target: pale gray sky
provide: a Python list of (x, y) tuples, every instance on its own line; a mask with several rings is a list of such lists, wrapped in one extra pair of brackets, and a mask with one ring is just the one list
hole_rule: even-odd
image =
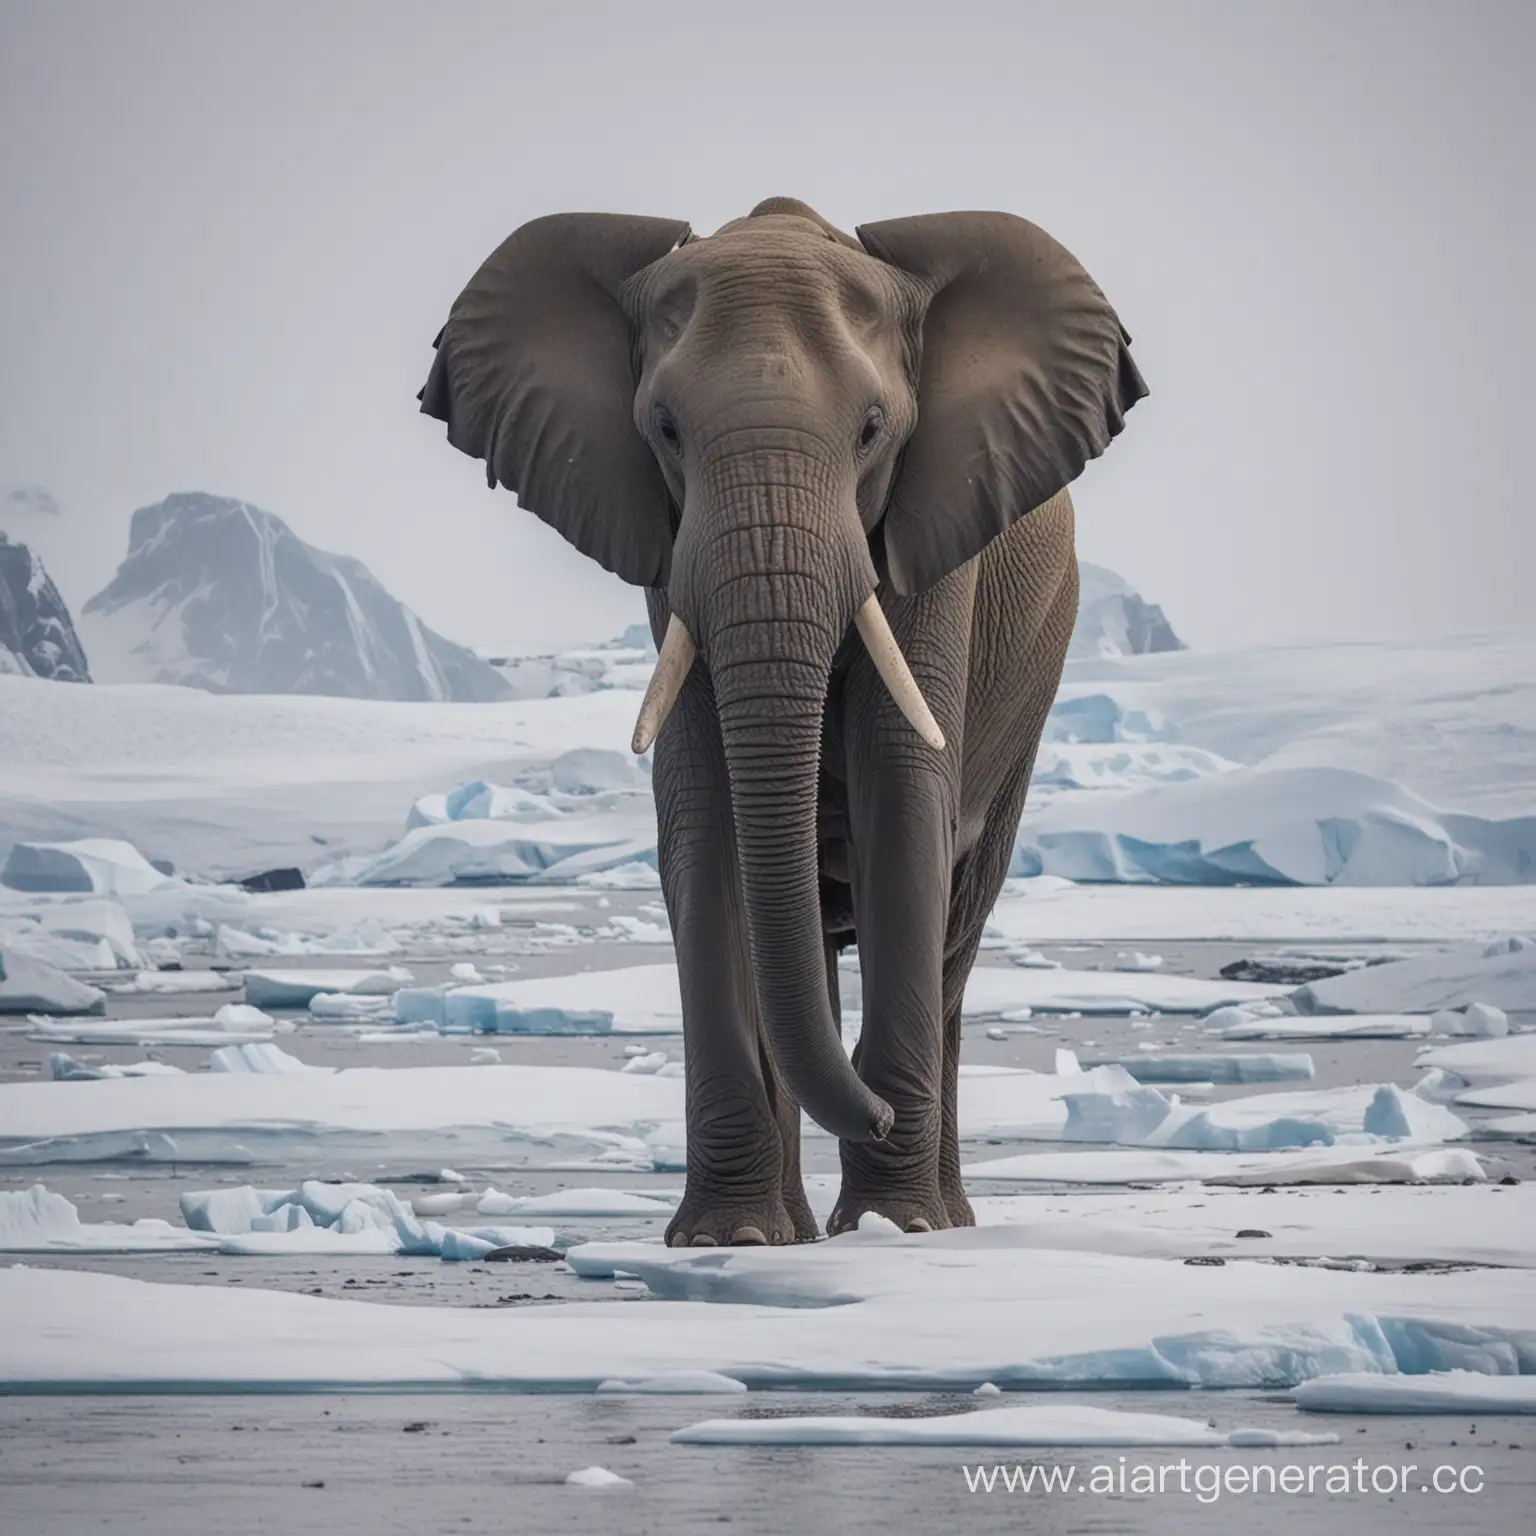
[(781, 0), (584, 4), (576, 0), (442, 0), (438, 3), (0, 0), (0, 481), (38, 481), (56, 492), (71, 523), (67, 596), (79, 603), (122, 558), (128, 512), (179, 488), (226, 492), (268, 507), (314, 543), (357, 555), (438, 629), (476, 646), (562, 645), (611, 633), (641, 612), (637, 596), (575, 555), (415, 413), (433, 336), (463, 281), (512, 227), (552, 210), (609, 209), (685, 218), (704, 233), (772, 194), (801, 196), (841, 225), (951, 208), (1004, 208), (1043, 224), (1081, 258), (1123, 314), (1153, 393), (1078, 486), (1080, 552), (1129, 576), (1201, 647), (1302, 637), (1424, 634), (1531, 622), (1536, 524), (1519, 464), (1532, 429), (1536, 7), (1527, 0), (993, 0)]

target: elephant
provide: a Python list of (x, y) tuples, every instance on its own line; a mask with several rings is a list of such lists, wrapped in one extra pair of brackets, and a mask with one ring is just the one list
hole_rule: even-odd
[[(1118, 315), (1078, 261), (1039, 227), (1008, 213), (954, 212), (889, 220), (844, 233), (797, 199), (771, 198), (704, 238), (679, 220), (614, 214), (558, 214), (523, 224), (488, 258), (449, 309), (419, 401), (450, 441), (585, 555), (645, 592), (659, 655), (631, 746), (653, 752), (660, 878), (675, 940), (683, 1014), (687, 1147), (686, 1192), (665, 1236), (672, 1246), (773, 1245), (818, 1237), (800, 1173), (800, 1109), (840, 1141), (841, 1187), (827, 1230), (835, 1236), (873, 1212), (911, 1233), (974, 1223), (960, 1177), (957, 1092), (962, 997), (991, 909), (1005, 880), (1040, 737), (1062, 673), (1078, 592), (1070, 482), (1122, 431), (1126, 411), (1147, 392)], [(838, 953), (853, 943), (862, 973), (862, 1033), (850, 1060), (839, 1035)]]

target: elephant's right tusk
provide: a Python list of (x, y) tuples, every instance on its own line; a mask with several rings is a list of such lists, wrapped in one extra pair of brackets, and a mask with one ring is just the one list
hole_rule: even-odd
[(654, 673), (644, 697), (632, 739), (632, 751), (638, 755), (645, 752), (652, 744), (675, 704), (697, 654), (697, 648), (678, 615), (674, 613), (670, 616)]
[(872, 593), (860, 607), (855, 618), (855, 623), (876, 669), (901, 712), (917, 733), (936, 750), (944, 750), (945, 739), (922, 695), (886, 619), (876, 594)]

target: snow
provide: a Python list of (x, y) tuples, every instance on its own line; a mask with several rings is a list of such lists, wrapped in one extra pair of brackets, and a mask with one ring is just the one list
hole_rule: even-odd
[(1483, 1183), (1471, 1189), (1445, 1185), (1262, 1189), (1187, 1183), (1126, 1192), (1077, 1191), (1068, 1195), (1039, 1193), (972, 1197), (979, 1227), (1014, 1226), (1019, 1243), (1043, 1249), (1076, 1250), (1150, 1258), (1223, 1257), (1229, 1262), (1281, 1259), (1384, 1264), (1472, 1264), (1536, 1270), (1536, 1186)]
[(697, 1445), (1079, 1447), (1133, 1447), (1315, 1446), (1338, 1443), (1338, 1435), (1242, 1429), (1227, 1433), (1210, 1428), (1206, 1421), (1160, 1414), (1129, 1412), (1079, 1404), (1049, 1403), (984, 1409), (966, 1413), (910, 1417), (870, 1416), (793, 1416), (708, 1420), (677, 1430), (671, 1437), (671, 1443)]
[(75, 1204), (39, 1184), (25, 1191), (0, 1191), (0, 1252), (19, 1253), (79, 1252), (96, 1254), (177, 1251), (211, 1246), (204, 1238), (160, 1220), (146, 1219), (130, 1224), (108, 1223), (81, 1223)]
[(115, 897), (144, 894), (179, 883), (154, 868), (133, 845), (121, 839), (89, 838), (53, 843), (17, 841), (10, 850), (4, 869), (0, 871), (0, 883), (15, 890), (31, 892), (86, 892)]
[(208, 1064), (209, 1071), (227, 1073), (293, 1073), (314, 1070), (303, 1062), (272, 1043), (245, 1043), (224, 1046), (212, 1052)]
[(389, 997), (410, 980), (410, 973), (397, 968), (391, 970), (250, 970), (244, 973), (244, 994), (246, 1003), (259, 1008), (307, 1009), (313, 998), (323, 993)]
[(1377, 1375), (1354, 1373), (1321, 1377), (1302, 1383), (1291, 1392), (1296, 1405), (1305, 1411), (1362, 1414), (1446, 1414), (1461, 1417), (1536, 1413), (1536, 1375), (1490, 1375), (1472, 1371), (1454, 1370), (1417, 1375)]
[(1394, 1012), (1432, 1013), (1445, 1009), (1461, 1009), (1477, 1002), (1509, 1010), (1536, 1009), (1536, 946), (1512, 948), (1497, 943), (1464, 945), (1424, 956), (1366, 968), (1305, 985), (1291, 995), (1297, 1010), (1307, 1014)]
[(99, 989), (76, 980), (54, 966), (5, 946), (0, 946), (0, 1015), (11, 1014), (104, 1014), (105, 994)]
[(966, 1179), (1001, 1183), (1086, 1185), (1179, 1183), (1189, 1181), (1259, 1187), (1272, 1186), (1479, 1182), (1487, 1176), (1475, 1155), (1465, 1149), (1370, 1146), (1349, 1143), (1267, 1152), (1173, 1151), (1158, 1149), (1029, 1153), (967, 1164), (961, 1169)]
[(1271, 768), (1341, 768), (1402, 782), (1432, 802), (1490, 817), (1531, 814), (1530, 765), (1536, 758), (1536, 634), (1529, 628), (1505, 632), (1359, 642), (1321, 641), (1224, 652), (1197, 651), (1068, 662), (1054, 713), (1060, 718), (1080, 698), (1109, 696), (1122, 717), (1134, 713), (1170, 722), (1180, 739), (1240, 763)]
[(1194, 1267), (1177, 1262), (1029, 1248), (1007, 1227), (908, 1237), (863, 1234), (780, 1250), (669, 1250), (656, 1246), (625, 1262), (661, 1300), (621, 1307), (605, 1301), (536, 1308), (488, 1309), (391, 1305), (237, 1288), (152, 1284), (107, 1274), (16, 1268), (0, 1271), (0, 1386), (10, 1390), (220, 1391), (354, 1388), (593, 1391), (601, 1382), (707, 1369), (756, 1388), (968, 1390), (987, 1380), (1002, 1386), (1281, 1388), (1330, 1373), (1474, 1369), (1496, 1374), (1536, 1368), (1536, 1296), (1526, 1271), (1472, 1270), (1446, 1274), (1394, 1274), (1258, 1264)]
[(566, 1485), (587, 1488), (633, 1487), (633, 1480), (626, 1478), (598, 1465), (593, 1465), (571, 1472), (565, 1479)]
[(1514, 926), (1536, 931), (1536, 885), (1505, 887), (1210, 887), (1077, 885), (1053, 876), (1008, 880), (989, 920), (995, 931), (1020, 944), (1067, 943), (1111, 937), (1129, 941), (1225, 940), (1282, 943), (1371, 944), (1492, 940)]

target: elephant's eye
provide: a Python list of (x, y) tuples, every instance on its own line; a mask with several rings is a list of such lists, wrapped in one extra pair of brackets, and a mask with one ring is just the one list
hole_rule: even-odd
[(670, 414), (663, 409), (658, 409), (655, 419), (657, 433), (674, 453), (680, 453), (682, 448), (680, 433)]
[(878, 438), (884, 426), (884, 414), (880, 406), (872, 406), (866, 414), (857, 439), (857, 447), (860, 455), (867, 454)]

